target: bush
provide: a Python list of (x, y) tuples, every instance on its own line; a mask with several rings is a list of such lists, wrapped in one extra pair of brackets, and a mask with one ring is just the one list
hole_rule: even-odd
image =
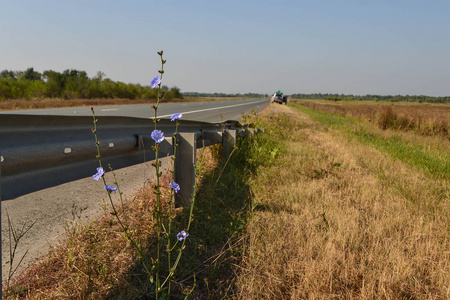
[(382, 107), (379, 113), (378, 120), (378, 127), (383, 130), (385, 130), (389, 128), (395, 128), (395, 127), (397, 123), (398, 117), (396, 113), (394, 113), (391, 107)]

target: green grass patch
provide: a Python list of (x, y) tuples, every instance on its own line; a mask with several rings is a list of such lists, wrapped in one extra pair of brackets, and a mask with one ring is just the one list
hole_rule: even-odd
[(440, 179), (450, 179), (450, 158), (448, 154), (444, 153), (439, 154), (427, 152), (426, 147), (422, 145), (417, 145), (409, 144), (401, 140), (401, 139), (397, 134), (387, 138), (383, 138), (363, 128), (358, 128), (353, 135), (360, 142), (373, 146), (377, 149), (386, 153), (399, 160), (426, 172)]
[(297, 109), (307, 114), (315, 120), (322, 124), (326, 126), (335, 127), (340, 127), (348, 125), (352, 125), (357, 124), (357, 121), (334, 114), (332, 114), (320, 111), (304, 106), (294, 103), (289, 104), (291, 105)]

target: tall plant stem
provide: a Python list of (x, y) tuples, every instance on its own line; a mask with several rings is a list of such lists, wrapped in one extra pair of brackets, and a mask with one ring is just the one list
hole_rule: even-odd
[[(172, 213), (172, 208), (174, 204), (174, 195), (175, 197), (173, 190), (171, 190), (169, 208), (169, 222), (168, 227), (167, 238), (168, 266), (169, 272), (168, 281), (169, 279), (168, 288), (168, 295), (170, 295), (171, 291), (171, 253), (172, 251), (171, 246), (172, 218), (173, 220)], [(176, 127), (174, 135), (174, 144), (173, 163), (174, 161), (172, 168), (172, 180), (174, 183), (175, 179), (175, 162), (178, 144), (178, 134), (179, 122), (180, 121), (176, 120)]]
[[(161, 213), (162, 208), (161, 207), (160, 178), (161, 174), (160, 173), (159, 150), (159, 145), (155, 140), (155, 147), (154, 145), (155, 155), (155, 160), (156, 182), (155, 193), (156, 197), (155, 214), (156, 223), (157, 231), (157, 246), (156, 269), (156, 276), (155, 280), (156, 284), (156, 298), (159, 299), (159, 295), (161, 287), (160, 280), (161, 249), (163, 240), (162, 239), (162, 229), (163, 227)], [(157, 116), (157, 110), (160, 102), (163, 96), (161, 92), (161, 83), (159, 83), (158, 88), (158, 92), (157, 101), (156, 105), (153, 105), (154, 113), (154, 118), (155, 130), (157, 129), (157, 125), (158, 121)], [(164, 64), (165, 62), (162, 55), (163, 51), (158, 52), (159, 56), (160, 54), (161, 62), (160, 79), (162, 79), (164, 71)]]

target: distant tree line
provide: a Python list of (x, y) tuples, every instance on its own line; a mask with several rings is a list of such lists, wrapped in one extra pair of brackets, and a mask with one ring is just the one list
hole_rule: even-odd
[(267, 94), (253, 93), (248, 93), (242, 94), (238, 93), (234, 94), (220, 93), (210, 93), (190, 92), (185, 92), (184, 91), (183, 96), (188, 97), (233, 97), (252, 98), (259, 98), (268, 97), (268, 95)]
[(450, 96), (442, 97), (435, 97), (420, 95), (394, 95), (396, 96), (388, 95), (347, 95), (341, 94), (319, 93), (315, 93), (313, 94), (292, 94), (290, 97), (293, 99), (322, 99), (336, 101), (348, 100), (371, 101), (379, 101), (402, 102), (413, 102), (444, 103), (450, 103)]
[[(128, 84), (106, 78), (104, 72), (98, 72), (94, 77), (89, 78), (86, 72), (73, 69), (68, 69), (60, 73), (52, 70), (47, 70), (41, 73), (34, 70), (34, 68), (29, 68), (24, 71), (16, 71), (4, 70), (0, 72), (0, 100), (7, 99), (24, 99), (47, 98), (77, 99), (110, 98), (145, 99), (156, 99), (158, 90), (138, 84)], [(173, 87), (161, 86), (165, 99), (183, 98), (179, 88)]]

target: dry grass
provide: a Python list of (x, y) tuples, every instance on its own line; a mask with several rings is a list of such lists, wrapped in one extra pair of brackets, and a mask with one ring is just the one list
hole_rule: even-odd
[(372, 102), (346, 102), (338, 103), (330, 101), (303, 101), (302, 104), (312, 108), (349, 117), (364, 119), (375, 124), (382, 129), (391, 129), (409, 131), (413, 131), (420, 134), (430, 136), (441, 136), (450, 139), (450, 126), (449, 122), (450, 118), (450, 105), (446, 104), (387, 104)]
[[(145, 274), (138, 266), (135, 250), (127, 239), (123, 235), (116, 219), (111, 215), (109, 206), (105, 205), (105, 213), (101, 219), (88, 225), (76, 224), (70, 224), (66, 226), (67, 240), (56, 246), (47, 255), (16, 278), (12, 287), (13, 294), (2, 291), (5, 299), (13, 298), (26, 299), (94, 299), (115, 298), (121, 295), (129, 295), (131, 299), (144, 295), (146, 291)], [(125, 209), (130, 228), (135, 231), (135, 238), (145, 244), (148, 249), (154, 248), (155, 243), (154, 224), (152, 220), (152, 213), (154, 205), (154, 195), (152, 189), (149, 187), (138, 192), (135, 199), (128, 201), (125, 205)], [(166, 176), (162, 178), (163, 195), (168, 195), (167, 187), (170, 177)], [(167, 205), (167, 198), (163, 198), (163, 202)], [(135, 282), (141, 280), (140, 284)]]
[(448, 181), (431, 179), (371, 147), (348, 141), (339, 131), (322, 127), (291, 107), (276, 106), (277, 114), (288, 113), (292, 123), (285, 126), (290, 133), (287, 152), (278, 158), (273, 166), (262, 171), (252, 185), (254, 196), (254, 211), (248, 226), (248, 248), (236, 282), (239, 299), (448, 299), (450, 295), (450, 239), (449, 235), (450, 197)]
[(67, 99), (48, 98), (44, 99), (39, 99), (27, 100), (23, 99), (11, 100), (0, 100), (0, 110), (13, 110), (36, 109), (56, 108), (67, 107), (92, 106), (107, 105), (115, 105), (138, 104), (142, 104), (147, 103), (150, 101), (148, 100), (115, 99)]

